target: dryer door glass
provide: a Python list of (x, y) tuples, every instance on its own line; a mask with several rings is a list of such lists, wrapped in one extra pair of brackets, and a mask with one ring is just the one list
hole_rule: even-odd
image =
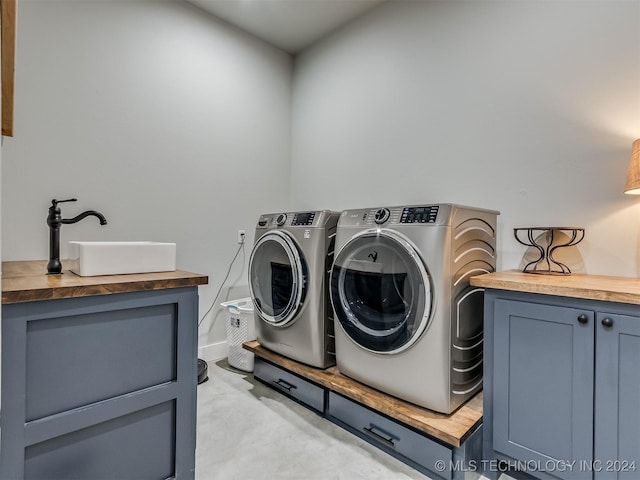
[(426, 327), (430, 318), (431, 300), (430, 282), (426, 268), (414, 248), (399, 235), (392, 231), (367, 231), (355, 237), (345, 245), (337, 256), (331, 273), (330, 286), (331, 299), (337, 318), (347, 335), (360, 346), (371, 351), (385, 353), (396, 353), (407, 348), (417, 340)]
[(304, 300), (306, 289), (306, 281), (307, 269), (305, 261), (291, 237), (285, 233), (278, 231), (265, 233), (255, 244), (249, 262), (249, 277), (251, 294), (256, 310), (261, 318), (271, 324), (284, 326), (292, 321)]

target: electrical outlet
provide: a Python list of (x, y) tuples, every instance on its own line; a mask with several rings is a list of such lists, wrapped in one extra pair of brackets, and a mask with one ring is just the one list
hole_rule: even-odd
[(243, 244), (245, 241), (245, 230), (238, 230), (237, 237), (237, 243), (239, 244)]

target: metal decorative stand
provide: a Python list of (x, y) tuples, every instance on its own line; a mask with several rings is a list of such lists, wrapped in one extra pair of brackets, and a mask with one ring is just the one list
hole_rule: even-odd
[[(514, 228), (514, 235), (517, 241), (523, 245), (536, 248), (539, 253), (539, 258), (529, 263), (524, 267), (523, 272), (527, 273), (553, 275), (570, 275), (571, 272), (568, 266), (554, 259), (553, 254), (558, 248), (574, 246), (584, 239), (585, 229), (577, 227), (524, 227), (522, 228)], [(537, 243), (536, 238), (543, 232), (549, 242), (546, 247)], [(569, 237), (568, 241), (554, 245), (559, 233), (564, 233)], [(519, 232), (526, 232), (526, 241), (519, 237)]]

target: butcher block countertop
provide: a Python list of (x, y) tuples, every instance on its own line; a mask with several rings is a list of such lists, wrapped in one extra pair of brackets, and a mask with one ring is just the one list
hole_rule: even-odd
[(458, 447), (473, 433), (481, 422), (483, 413), (482, 404), (482, 391), (450, 415), (441, 414), (414, 405), (383, 393), (349, 378), (341, 374), (336, 367), (331, 367), (325, 370), (310, 367), (282, 356), (263, 347), (256, 341), (243, 343), (243, 347), (260, 357), (344, 396), (440, 440), (447, 444)]
[(516, 270), (510, 270), (471, 277), (471, 285), (485, 288), (544, 294), (584, 299), (598, 300), (640, 305), (640, 279), (633, 278), (580, 274), (560, 275), (527, 274)]
[(20, 303), (45, 300), (91, 296), (194, 286), (208, 284), (208, 276), (179, 270), (174, 271), (151, 273), (86, 277), (79, 276), (67, 270), (57, 275), (47, 275), (47, 261), (13, 261), (2, 263), (2, 304)]

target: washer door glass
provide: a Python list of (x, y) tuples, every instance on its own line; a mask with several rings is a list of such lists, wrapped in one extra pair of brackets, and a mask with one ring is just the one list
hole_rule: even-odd
[(305, 261), (292, 238), (284, 232), (278, 231), (273, 231), (265, 234), (257, 241), (252, 251), (249, 263), (249, 285), (255, 308), (262, 319), (273, 325), (284, 326), (293, 320), (304, 300), (306, 289), (306, 281), (307, 269)]
[(409, 242), (392, 230), (369, 230), (353, 238), (341, 250), (337, 256), (331, 273), (330, 286), (331, 299), (336, 316), (347, 335), (360, 346), (371, 351), (383, 353), (397, 353), (411, 346), (420, 336), (428, 324), (431, 307), (431, 291), (428, 273), (421, 259)]

